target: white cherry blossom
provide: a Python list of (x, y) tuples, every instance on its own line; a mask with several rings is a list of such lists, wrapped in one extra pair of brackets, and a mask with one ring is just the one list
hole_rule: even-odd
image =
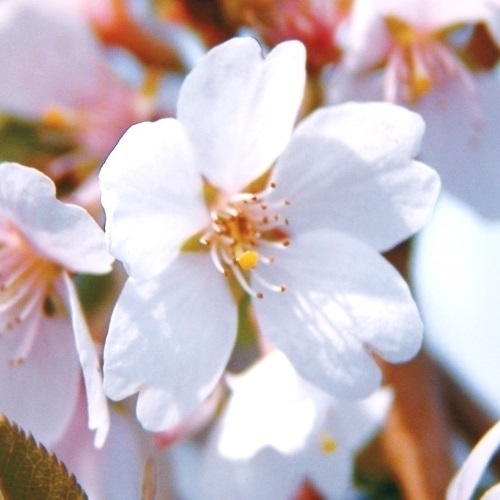
[(76, 403), (82, 369), (86, 388), (89, 407), (89, 427), (96, 430), (96, 445), (101, 446), (105, 439), (109, 423), (98, 357), (79, 304), (76, 289), (69, 275), (76, 272), (102, 274), (110, 271), (112, 259), (106, 249), (102, 230), (82, 208), (64, 204), (56, 199), (54, 183), (39, 171), (13, 163), (0, 163), (0, 411), (47, 445), (58, 439), (68, 423)]
[(285, 499), (292, 498), (307, 479), (326, 498), (344, 498), (351, 487), (354, 454), (371, 438), (383, 423), (392, 398), (390, 390), (381, 390), (365, 400), (353, 402), (339, 401), (301, 379), (282, 353), (274, 351), (262, 359), (246, 372), (228, 380), (232, 394), (202, 454), (200, 490), (203, 498), (240, 498)]
[(382, 375), (370, 354), (374, 352), (390, 362), (403, 362), (416, 354), (422, 341), (422, 325), (408, 288), (397, 272), (379, 255), (419, 229), (427, 219), (439, 191), (439, 179), (433, 170), (415, 160), (425, 125), (418, 115), (387, 103), (351, 104), (318, 110), (293, 129), (303, 92), (305, 75), (304, 48), (298, 41), (281, 43), (264, 58), (256, 40), (239, 37), (214, 48), (187, 77), (179, 94), (178, 117), (135, 125), (128, 130), (105, 162), (100, 174), (103, 205), (107, 215), (106, 231), (111, 253), (123, 262), (130, 276), (113, 312), (104, 354), (104, 387), (111, 399), (121, 399), (139, 391), (137, 413), (146, 429), (162, 430), (178, 423), (210, 393), (224, 370), (236, 337), (235, 287), (251, 295), (261, 334), (285, 353), (302, 377), (324, 390), (343, 397), (364, 397), (377, 389)]

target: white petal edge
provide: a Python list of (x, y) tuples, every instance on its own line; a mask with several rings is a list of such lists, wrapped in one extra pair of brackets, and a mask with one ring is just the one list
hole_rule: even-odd
[(416, 306), (405, 282), (393, 267), (372, 249), (344, 234), (324, 231), (315, 231), (292, 238), (289, 247), (278, 254), (273, 265), (269, 267), (264, 276), (270, 283), (283, 284), (287, 287), (284, 293), (267, 292), (263, 299), (254, 301), (257, 320), (263, 335), (285, 354), (302, 377), (333, 396), (350, 399), (366, 397), (378, 388), (381, 378), (380, 371), (370, 354), (371, 350), (390, 362), (403, 362), (412, 358), (419, 350), (422, 342), (423, 330)]
[(471, 497), (487, 465), (494, 453), (498, 450), (500, 443), (500, 420), (486, 433), (476, 445), (461, 467), (459, 471), (452, 481), (447, 491), (446, 500), (469, 500)]
[(101, 367), (95, 346), (83, 315), (75, 286), (68, 274), (64, 272), (62, 277), (63, 283), (59, 290), (62, 298), (65, 303), (71, 318), (75, 343), (84, 379), (88, 408), (88, 428), (96, 431), (94, 442), (95, 448), (101, 448), (105, 443), (109, 430), (110, 420), (107, 402), (103, 389), (103, 385)]
[(440, 190), (440, 180), (435, 171), (412, 158), (418, 154), (425, 124), (420, 116), (399, 106), (387, 103), (366, 103), (348, 103), (318, 110), (302, 122), (294, 132), (291, 142), (278, 161), (274, 174), (277, 187), (269, 198), (279, 200), (286, 197), (291, 203), (281, 211), (289, 219), (291, 234), (322, 228), (332, 229), (350, 234), (381, 251), (388, 250), (420, 229), (430, 216)]
[(215, 268), (208, 254), (204, 253), (181, 254), (165, 272), (150, 280), (141, 282), (132, 279), (128, 280), (113, 312), (104, 351), (104, 388), (107, 395), (116, 401), (139, 391), (137, 415), (144, 428), (156, 431), (166, 430), (180, 423), (209, 395), (222, 375), (232, 350), (236, 334), (236, 308), (225, 279)]
[(174, 119), (169, 118), (151, 122), (145, 122), (131, 126), (107, 158), (99, 175), (103, 204), (106, 215), (106, 237), (112, 254), (123, 262), (129, 275), (141, 279), (148, 278), (164, 270), (178, 253), (183, 242), (209, 223), (209, 217), (202, 195), (202, 180), (195, 164), (191, 145), (181, 124)]
[(112, 258), (106, 248), (103, 231), (87, 212), (83, 208), (63, 203), (56, 199), (55, 185), (47, 176), (35, 169), (14, 163), (0, 163), (0, 207), (2, 220), (10, 220), (23, 234), (40, 255), (51, 261), (58, 263), (65, 268), (76, 272), (102, 274), (111, 271)]
[(198, 155), (201, 171), (210, 183), (229, 193), (238, 191), (266, 171), (277, 158), (288, 141), (299, 110), (305, 86), (305, 48), (299, 41), (290, 41), (277, 45), (264, 59), (261, 47), (254, 38), (234, 38), (212, 49), (187, 77), (181, 89), (178, 104), (178, 118), (185, 127)]

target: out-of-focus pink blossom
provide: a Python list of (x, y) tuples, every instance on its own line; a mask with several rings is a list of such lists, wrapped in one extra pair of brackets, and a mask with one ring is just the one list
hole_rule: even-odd
[(86, 425), (86, 403), (81, 390), (69, 425), (64, 434), (51, 448), (59, 460), (63, 461), (69, 472), (74, 474), (77, 480), (91, 500), (116, 500), (146, 498), (142, 496), (145, 485), (156, 494), (153, 498), (165, 500), (176, 498), (171, 494), (170, 478), (167, 453), (159, 451), (153, 444), (150, 434), (145, 432), (130, 414), (126, 405), (110, 406), (110, 429), (108, 437), (102, 448), (98, 449), (93, 445), (93, 438)]
[(460, 40), (475, 23), (490, 23), (499, 16), (497, 11), (486, 8), (484, 2), (465, 0), (456, 2), (449, 0), (411, 0), (403, 2), (392, 0), (357, 0), (354, 5), (343, 61), (335, 71), (328, 85), (329, 102), (341, 102), (347, 100), (378, 100), (383, 99), (405, 105), (422, 114), (427, 125), (426, 135), (423, 142), (421, 157), (439, 171), (445, 188), (469, 203), (487, 217), (500, 217), (500, 171), (497, 160), (499, 152), (498, 129), (500, 122), (500, 79), (494, 71), (473, 72), (467, 65), (467, 61), (461, 58), (463, 45)]
[(80, 207), (63, 204), (55, 198), (55, 187), (51, 180), (37, 170), (12, 163), (1, 163), (0, 171), (0, 411), (48, 446), (53, 443), (65, 429), (74, 407), (82, 369), (86, 387), (89, 410), (89, 427), (97, 430), (95, 441), (97, 446), (102, 446), (109, 426), (106, 400), (102, 388), (102, 379), (99, 360), (79, 304), (76, 289), (69, 275), (74, 272), (100, 274), (110, 272), (112, 259), (106, 250), (102, 231), (88, 214)]

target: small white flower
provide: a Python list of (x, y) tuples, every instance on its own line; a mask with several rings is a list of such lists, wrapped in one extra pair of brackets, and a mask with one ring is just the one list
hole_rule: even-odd
[(264, 358), (244, 374), (229, 380), (233, 393), (203, 452), (200, 492), (204, 492), (203, 498), (263, 498), (278, 499), (292, 498), (307, 479), (326, 498), (344, 498), (351, 485), (354, 453), (376, 432), (384, 420), (392, 398), (389, 390), (378, 392), (366, 400), (355, 402), (338, 401), (301, 379), (282, 353), (275, 351)]
[(84, 376), (89, 406), (89, 428), (97, 429), (96, 445), (101, 446), (108, 431), (108, 416), (98, 358), (80, 307), (75, 287), (69, 273), (73, 272), (102, 274), (110, 271), (112, 259), (106, 249), (102, 231), (89, 214), (79, 207), (64, 204), (56, 199), (54, 185), (48, 177), (36, 170), (13, 163), (0, 163), (0, 411), (48, 445), (61, 435), (74, 410), (80, 383), (80, 364)]
[(318, 110), (292, 131), (303, 93), (305, 76), (304, 47), (296, 41), (281, 43), (264, 59), (256, 40), (242, 38), (229, 41), (211, 50), (184, 82), (178, 105), (178, 118), (131, 126), (106, 161), (100, 175), (103, 203), (107, 218), (106, 230), (111, 252), (124, 263), (130, 275), (114, 311), (105, 347), (104, 390), (114, 400), (139, 392), (137, 415), (146, 429), (161, 430), (179, 422), (209, 394), (225, 369), (236, 335), (236, 308), (229, 284), (235, 285), (255, 298), (253, 303), (261, 333), (286, 354), (303, 377), (330, 393), (348, 397), (364, 397), (378, 388), (381, 373), (370, 355), (372, 351), (393, 363), (410, 359), (421, 346), (422, 328), (416, 307), (402, 278), (379, 254), (418, 230), (428, 217), (440, 187), (436, 172), (414, 160), (425, 125), (418, 115), (387, 103), (351, 104)]

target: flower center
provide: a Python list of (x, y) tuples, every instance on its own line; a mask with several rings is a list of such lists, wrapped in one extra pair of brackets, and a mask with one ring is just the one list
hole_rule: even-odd
[(396, 18), (388, 17), (385, 22), (396, 44), (388, 63), (388, 72), (386, 82), (387, 98), (392, 102), (402, 100), (412, 105), (432, 90), (434, 86), (442, 85), (445, 80), (451, 76), (459, 77), (466, 84), (467, 76), (456, 57), (441, 39), (440, 32), (421, 32)]
[(16, 228), (9, 223), (0, 223), (0, 335), (9, 332), (22, 323), (26, 323), (23, 333), (24, 337), (16, 357), (16, 363), (21, 363), (28, 353), (33, 343), (37, 324), (42, 314), (49, 316), (55, 315), (55, 304), (51, 295), (51, 284), (59, 272), (57, 265), (39, 256), (34, 250), (30, 244)]
[[(277, 257), (273, 254), (278, 249), (287, 248), (290, 244), (287, 228), (289, 221), (280, 214), (280, 208), (290, 204), (289, 200), (284, 200), (277, 202), (267, 203), (266, 199), (269, 193), (275, 189), (276, 184), (272, 181), (266, 189), (258, 193), (240, 193), (232, 196), (223, 205), (211, 210), (212, 224), (199, 240), (202, 245), (208, 246), (214, 264), (219, 271), (228, 277), (233, 276), (243, 289), (249, 294), (258, 298), (263, 298), (263, 292), (254, 288), (257, 284), (259, 288), (282, 293), (287, 287), (283, 284), (273, 284), (267, 281), (258, 270), (260, 266), (272, 265)], [(253, 286), (249, 285), (250, 275), (253, 280)]]

